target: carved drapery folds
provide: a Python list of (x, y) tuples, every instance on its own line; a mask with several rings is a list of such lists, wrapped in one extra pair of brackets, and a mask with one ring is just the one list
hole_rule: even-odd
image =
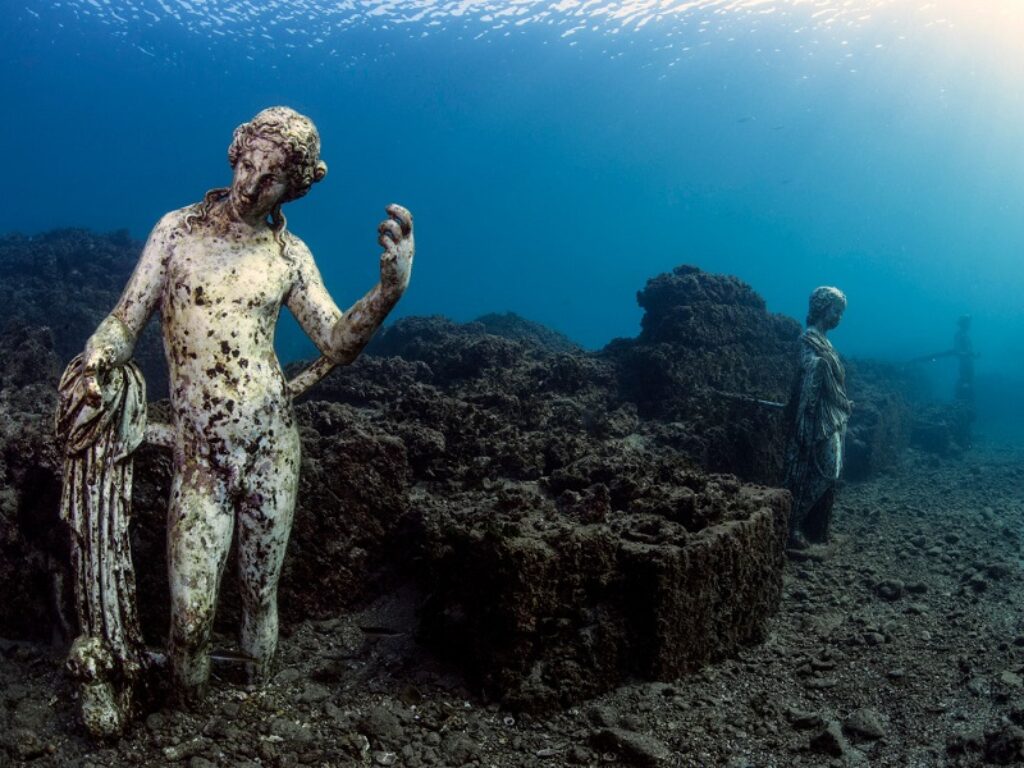
[(144, 439), (146, 423), (145, 381), (134, 362), (110, 370), (99, 403), (88, 403), (82, 383), (82, 356), (76, 357), (68, 366), (60, 382), (56, 430), (65, 448), (61, 516), (71, 529), (71, 551), (79, 631), (66, 665), (79, 686), (81, 715), (86, 728), (95, 736), (112, 736), (120, 733), (132, 715), (147, 659), (137, 615), (135, 582), (128, 529), (130, 515), (133, 468), (132, 453)]

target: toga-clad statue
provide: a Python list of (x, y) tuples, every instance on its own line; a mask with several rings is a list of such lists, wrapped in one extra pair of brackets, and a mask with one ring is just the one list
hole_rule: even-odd
[(835, 287), (819, 287), (811, 293), (806, 329), (800, 338), (800, 369), (793, 386), (787, 410), (790, 420), (786, 457), (786, 487), (792, 492), (793, 504), (790, 519), (790, 545), (798, 547), (828, 540), (830, 521), (837, 483), (843, 465), (845, 436), (852, 405), (846, 394), (844, 369), (838, 354), (827, 337), (827, 332), (837, 327), (847, 303), (845, 295)]
[(958, 376), (955, 388), (955, 401), (965, 404), (969, 409), (974, 407), (974, 360), (976, 356), (973, 349), (970, 333), (971, 318), (968, 314), (958, 318), (952, 353), (958, 358)]
[[(379, 228), (380, 282), (344, 314), (328, 294), (309, 248), (288, 229), (281, 206), (306, 194), (328, 170), (320, 158), (320, 136), (311, 120), (286, 107), (272, 107), (237, 128), (227, 154), (234, 175), (230, 186), (209, 191), (201, 202), (167, 214), (155, 226), (118, 303), (93, 334), (62, 380), (58, 432), (65, 440), (65, 492), (61, 511), (72, 527), (80, 631), (67, 666), (79, 678), (84, 722), (94, 734), (115, 735), (132, 714), (132, 690), (148, 662), (138, 629), (127, 530), (131, 493), (131, 451), (144, 439), (171, 448), (173, 473), (168, 512), (168, 561), (171, 603), (169, 654), (175, 692), (184, 703), (201, 699), (209, 680), (211, 632), (220, 584), (232, 541), (236, 543), (241, 602), (240, 648), (252, 683), (267, 678), (278, 640), (277, 587), (295, 508), (301, 446), (291, 399), (338, 364), (353, 362), (407, 288), (414, 258), (413, 221), (407, 209), (392, 204)], [(159, 311), (170, 380), (171, 424), (146, 426), (144, 381), (131, 360), (136, 340), (154, 311)], [(273, 348), (275, 329), (281, 306), (287, 306), (324, 357), (292, 383), (286, 380)]]
[(973, 349), (970, 333), (971, 319), (970, 315), (963, 315), (958, 320), (952, 352), (958, 361), (958, 374), (954, 394), (954, 438), (964, 449), (972, 445), (972, 428), (976, 415), (974, 375), (974, 361), (977, 356)]

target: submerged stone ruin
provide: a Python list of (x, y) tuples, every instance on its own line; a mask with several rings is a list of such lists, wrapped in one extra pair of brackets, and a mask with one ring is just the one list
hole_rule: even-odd
[[(780, 601), (789, 498), (784, 491), (741, 485), (729, 476), (707, 476), (693, 471), (676, 473), (679, 486), (657, 498), (642, 492), (628, 502), (629, 512), (613, 507), (607, 485), (575, 476), (556, 499), (529, 484), (507, 485), (495, 494), (468, 493), (424, 515), (425, 572), (432, 590), (423, 614), (423, 639), (447, 658), (458, 662), (474, 680), (511, 710), (541, 711), (574, 703), (635, 677), (668, 681), (762, 638), (766, 621), (776, 610)], [(569, 490), (579, 479), (581, 492)]]
[[(403, 319), (384, 331), (360, 360), (323, 380), (296, 408), (304, 440), (301, 489), (278, 599), (284, 625), (311, 617), (329, 618), (411, 582), (423, 645), (456, 664), (474, 684), (509, 707), (541, 710), (584, 698), (633, 677), (670, 679), (758, 640), (780, 599), (788, 494), (743, 481), (778, 482), (783, 438), (778, 412), (719, 396), (734, 391), (783, 401), (789, 389), (798, 323), (766, 311), (763, 300), (740, 280), (685, 267), (652, 279), (638, 297), (646, 311), (640, 336), (588, 354), (557, 333), (512, 315), (492, 315), (464, 325), (438, 317)], [(6, 364), (0, 376), (0, 575), (0, 636), (45, 640), (63, 633), (60, 586), (66, 582), (67, 532), (56, 518), (60, 480), (51, 431), (58, 371), (114, 302), (137, 254), (131, 241), (67, 231), (41, 237), (0, 239), (0, 269), (14, 263), (0, 303), (0, 351)], [(169, 474), (168, 455), (150, 446), (137, 455), (132, 542), (143, 627), (149, 642), (161, 644), (167, 622), (164, 521)], [(886, 371), (853, 366), (850, 390), (864, 421), (850, 430), (865, 457), (857, 471), (868, 476), (897, 454), (907, 435), (906, 405)], [(156, 338), (141, 349), (147, 380), (163, 381)], [(220, 614), (230, 619), (237, 608), (229, 568)], [(71, 273), (72, 264), (89, 264), (85, 272)]]
[(785, 402), (796, 372), (797, 340), (802, 326), (791, 318), (768, 312), (764, 301), (751, 287), (733, 276), (707, 274), (694, 266), (681, 266), (650, 279), (636, 297), (644, 312), (639, 337), (612, 341), (603, 354), (615, 364), (621, 398), (635, 402), (641, 416), (664, 425), (658, 433), (667, 445), (695, 458), (702, 466), (761, 482), (780, 483), (786, 434), (781, 412), (734, 396)]

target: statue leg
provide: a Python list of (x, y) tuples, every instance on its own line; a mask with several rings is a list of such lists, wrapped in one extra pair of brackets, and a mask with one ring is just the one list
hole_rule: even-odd
[(171, 603), (171, 621), (169, 651), (177, 696), (186, 703), (197, 702), (205, 694), (210, 672), (210, 645), (218, 591), (233, 533), (234, 518), (226, 489), (218, 475), (202, 460), (194, 456), (176, 463), (168, 514), (168, 562)]
[(245, 481), (245, 489), (238, 517), (238, 564), (242, 611), (240, 638), (241, 650), (256, 661), (247, 670), (251, 682), (263, 682), (269, 675), (277, 646), (278, 630), (277, 588), (292, 523), (297, 490), (300, 452), (298, 435), (294, 427), (277, 430), (274, 445), (257, 460)]
[(814, 504), (809, 510), (803, 522), (802, 530), (808, 541), (816, 543), (824, 543), (829, 540), (832, 511), (835, 500), (835, 484), (830, 484), (828, 488), (822, 493)]
[(789, 519), (789, 534), (787, 546), (799, 549), (805, 548), (808, 543), (804, 534), (804, 524), (809, 508), (813, 503), (813, 498), (809, 498), (813, 490), (807, 486), (813, 481), (813, 470), (805, 456), (796, 451), (791, 451), (791, 455), (787, 457), (787, 474), (785, 480), (785, 487), (791, 492), (792, 501)]
[(842, 466), (843, 439), (839, 433), (834, 433), (831, 437), (820, 442), (816, 449), (816, 471), (813, 482), (808, 485), (814, 489), (801, 524), (804, 535), (810, 541), (816, 543), (824, 543), (829, 540), (832, 511), (835, 500), (836, 487)]

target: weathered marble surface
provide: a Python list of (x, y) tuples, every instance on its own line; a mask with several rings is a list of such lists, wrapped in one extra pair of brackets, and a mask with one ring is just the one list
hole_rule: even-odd
[(838, 325), (847, 304), (845, 294), (833, 287), (819, 287), (811, 295), (806, 329), (800, 338), (800, 367), (790, 399), (790, 423), (785, 484), (794, 497), (790, 523), (790, 538), (796, 546), (808, 542), (825, 542), (828, 538), (835, 491), (843, 467), (847, 427), (854, 404), (847, 396), (845, 368), (826, 334)]
[(381, 280), (365, 297), (343, 314), (328, 294), (308, 247), (287, 229), (282, 204), (300, 197), (326, 175), (317, 130), (309, 119), (285, 107), (267, 109), (236, 129), (228, 154), (234, 176), (230, 187), (209, 191), (201, 203), (165, 215), (153, 229), (120, 299), (87, 342), (83, 358), (82, 397), (98, 405), (112, 376), (130, 361), (136, 341), (151, 315), (159, 309), (170, 384), (171, 428), (153, 432), (157, 440), (171, 443), (173, 468), (167, 520), (171, 618), (169, 652), (177, 692), (185, 701), (201, 698), (210, 676), (210, 640), (220, 583), (232, 542), (236, 546), (241, 613), (240, 646), (252, 681), (265, 680), (274, 656), (278, 635), (277, 588), (294, 513), (300, 462), (300, 441), (289, 388), (272, 346), (279, 309), (286, 305), (331, 364), (348, 364), (357, 356), (408, 286), (414, 249), (411, 214), (399, 205), (388, 207), (389, 218), (379, 225)]

